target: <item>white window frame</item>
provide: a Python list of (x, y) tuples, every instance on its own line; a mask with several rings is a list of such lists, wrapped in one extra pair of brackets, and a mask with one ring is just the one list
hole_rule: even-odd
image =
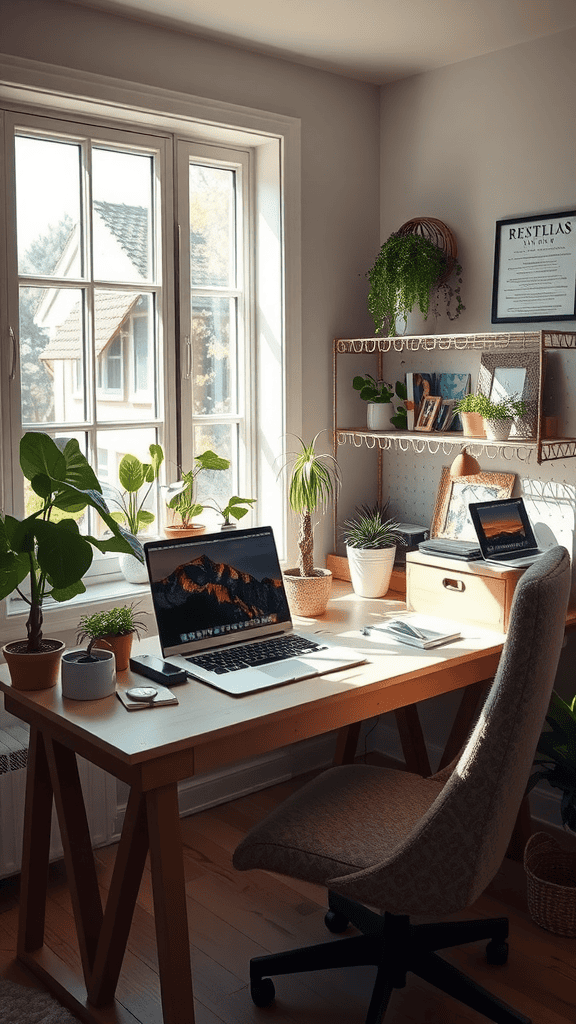
[[(0, 59), (0, 104), (4, 109), (87, 120), (105, 127), (133, 128), (143, 132), (166, 133), (201, 142), (250, 147), (255, 155), (255, 284), (258, 301), (254, 312), (260, 382), (266, 379), (270, 363), (281, 356), (286, 402), (259, 386), (258, 407), (260, 434), (257, 438), (259, 487), (263, 500), (260, 505), (260, 522), (273, 522), (283, 563), (295, 560), (295, 537), (287, 534), (287, 508), (284, 483), (279, 483), (277, 474), (287, 433), (301, 434), (301, 338), (300, 119), (165, 90), (131, 84), (120, 80), (3, 55)], [(73, 629), (78, 619), (78, 608), (73, 602), (45, 611), (45, 626), (60, 630)], [(0, 334), (5, 341), (0, 352), (0, 379), (6, 382), (13, 366), (13, 346), (5, 313), (0, 310)], [(0, 502), (5, 505), (6, 483), (12, 476), (11, 454), (6, 453), (0, 477)], [(175, 416), (165, 417), (165, 450), (176, 451)], [(172, 379), (178, 368), (177, 350), (167, 342), (164, 370)], [(4, 251), (0, 252), (0, 298), (5, 312), (7, 274)], [(0, 392), (0, 425), (4, 433), (9, 427), (9, 412), (5, 394)], [(14, 634), (15, 621), (7, 626), (4, 606), (0, 610), (0, 638)], [(97, 587), (94, 596), (101, 607), (114, 604), (114, 597)], [(185, 369), (187, 354), (185, 338), (180, 334), (179, 366)], [(164, 324), (167, 338), (174, 337), (174, 323), (168, 321)], [(147, 588), (131, 588), (130, 595), (142, 590), (146, 606)], [(4, 168), (0, 162), (0, 186), (5, 189)], [(173, 195), (173, 182), (166, 178), (167, 195)], [(0, 209), (0, 231), (5, 228)], [(171, 210), (163, 210), (163, 214), (171, 217)], [(168, 291), (173, 282), (164, 281)]]

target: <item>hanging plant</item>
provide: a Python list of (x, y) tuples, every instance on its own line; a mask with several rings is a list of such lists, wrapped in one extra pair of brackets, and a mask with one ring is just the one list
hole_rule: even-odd
[[(460, 300), (461, 267), (455, 260), (427, 238), (417, 234), (395, 232), (383, 244), (372, 268), (367, 274), (371, 286), (368, 298), (368, 308), (375, 322), (376, 333), (394, 334), (398, 317), (406, 318), (416, 304), (426, 320), (432, 298), (436, 312), (438, 299), (438, 289), (442, 290), (447, 304), (447, 313), (450, 319), (455, 319), (464, 308)], [(456, 273), (457, 281), (456, 289), (449, 288), (447, 278)], [(452, 313), (450, 309), (450, 301), (456, 297), (456, 310)]]

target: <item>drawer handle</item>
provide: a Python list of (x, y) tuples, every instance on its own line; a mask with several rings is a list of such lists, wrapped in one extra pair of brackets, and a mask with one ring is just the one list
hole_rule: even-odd
[(443, 585), (446, 589), (459, 592), (463, 592), (465, 589), (465, 585), (464, 581), (456, 579), (444, 578), (442, 582)]

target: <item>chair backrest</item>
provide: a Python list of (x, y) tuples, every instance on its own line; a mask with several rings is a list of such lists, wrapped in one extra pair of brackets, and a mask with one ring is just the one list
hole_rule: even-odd
[(444, 788), (406, 841), (385, 862), (329, 883), (337, 891), (397, 914), (443, 914), (458, 911), (473, 903), (496, 873), (505, 854), (532, 767), (535, 751), (548, 707), (562, 645), (571, 578), (570, 560), (566, 549), (556, 546), (541, 556), (520, 579), (513, 599), (509, 629), (495, 678), (472, 733)]

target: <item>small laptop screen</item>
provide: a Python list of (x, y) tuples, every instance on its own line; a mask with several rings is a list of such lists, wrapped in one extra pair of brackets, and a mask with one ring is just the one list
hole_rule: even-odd
[(521, 553), (535, 549), (537, 544), (521, 497), (481, 503), (470, 503), (470, 511), (484, 557), (492, 558), (503, 555)]
[(162, 648), (165, 653), (180, 654), (269, 632), (282, 623), (290, 625), (290, 614), (272, 530), (268, 527), (205, 534), (183, 540), (149, 542), (145, 549), (153, 601)]

